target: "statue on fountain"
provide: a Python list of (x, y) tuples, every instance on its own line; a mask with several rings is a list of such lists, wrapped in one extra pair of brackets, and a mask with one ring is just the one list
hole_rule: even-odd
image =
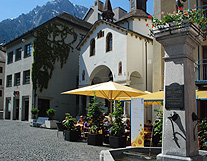
[(182, 3), (181, 2), (181, 1), (184, 2), (186, 2), (186, 0), (181, 0), (180, 2), (180, 0), (176, 0), (177, 8), (177, 9), (183, 7)]

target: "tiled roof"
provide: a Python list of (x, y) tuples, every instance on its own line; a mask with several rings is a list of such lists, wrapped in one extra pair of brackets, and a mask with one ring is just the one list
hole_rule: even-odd
[(149, 14), (144, 11), (140, 9), (136, 9), (136, 10), (130, 12), (124, 16), (120, 19), (119, 18), (118, 22), (123, 20), (126, 19), (130, 18), (131, 17), (141, 17), (148, 18)]

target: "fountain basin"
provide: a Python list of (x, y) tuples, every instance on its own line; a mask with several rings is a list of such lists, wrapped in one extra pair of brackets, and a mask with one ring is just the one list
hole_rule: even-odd
[[(100, 161), (136, 161), (143, 161), (147, 160), (152, 161), (156, 161), (156, 156), (161, 153), (161, 147), (126, 147), (128, 148), (124, 148), (105, 150), (101, 151), (100, 156)], [(201, 150), (199, 150), (199, 153), (202, 157), (203, 155), (203, 161), (207, 161), (207, 151)]]

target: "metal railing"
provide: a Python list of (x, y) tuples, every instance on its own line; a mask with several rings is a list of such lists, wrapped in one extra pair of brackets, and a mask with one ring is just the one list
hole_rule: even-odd
[(194, 80), (198, 83), (207, 83), (207, 59), (200, 59), (196, 61), (194, 65), (195, 67), (195, 72), (196, 80)]

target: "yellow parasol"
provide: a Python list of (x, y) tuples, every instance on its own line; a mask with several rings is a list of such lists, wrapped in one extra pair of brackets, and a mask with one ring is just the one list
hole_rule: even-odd
[(93, 96), (95, 91), (96, 98), (97, 97), (99, 97), (104, 98), (110, 101), (111, 105), (111, 114), (112, 112), (112, 103), (114, 100), (118, 100), (122, 97), (126, 98), (137, 97), (135, 96), (145, 95), (146, 93), (142, 91), (117, 83), (110, 81), (108, 82), (106, 82), (94, 85), (88, 86), (81, 88), (69, 91), (67, 91), (60, 94), (76, 94), (80, 95)]

